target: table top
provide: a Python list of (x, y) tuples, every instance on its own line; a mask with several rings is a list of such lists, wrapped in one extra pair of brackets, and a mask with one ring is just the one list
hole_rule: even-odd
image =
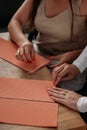
[[(86, 130), (86, 125), (83, 120), (80, 116), (79, 113), (76, 112), (60, 104), (59, 105), (58, 122), (58, 127), (56, 128), (46, 128), (38, 127), (24, 126), (18, 125), (4, 124), (0, 124), (0, 130), (49, 130), (53, 129), (51, 130), (57, 130), (55, 129), (60, 130)], [(6, 77), (26, 79), (31, 79), (48, 80), (52, 80), (52, 77), (50, 71), (45, 67), (44, 67), (40, 69), (36, 72), (32, 74), (29, 74), (23, 70), (11, 64), (0, 58), (0, 77)], [(9, 34), (7, 33), (0, 33), (0, 38), (9, 39)]]

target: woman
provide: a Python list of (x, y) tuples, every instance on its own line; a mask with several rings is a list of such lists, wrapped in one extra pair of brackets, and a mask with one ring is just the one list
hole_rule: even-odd
[[(48, 54), (54, 55), (54, 57), (49, 57), (50, 60), (52, 58), (60, 61), (57, 65), (64, 63), (72, 63), (74, 59), (76, 59), (86, 45), (87, 43), (86, 35), (87, 35), (86, 23), (86, 19), (87, 9), (86, 10), (87, 1), (85, 0), (79, 1), (81, 0), (42, 0), (38, 1), (30, 0), (25, 0), (25, 2), (24, 3), (13, 17), (9, 24), (8, 28), (11, 38), (19, 47), (16, 54), (17, 59), (25, 61), (30, 61), (34, 60), (34, 55), (35, 51), (33, 46), (31, 42), (26, 38), (23, 32), (23, 28), (24, 28), (26, 22), (29, 20), (33, 21), (36, 29), (37, 29), (39, 33), (36, 39), (37, 41), (41, 43), (42, 44), (38, 44), (40, 51), (44, 51)], [(66, 88), (66, 85), (68, 89), (74, 90), (78, 90), (82, 88), (85, 81), (85, 73), (83, 73), (79, 78), (79, 82), (83, 79), (84, 79), (82, 83), (82, 84), (77, 86), (77, 89), (75, 88), (74, 87), (77, 81), (77, 79), (74, 80), (76, 81), (72, 81), (72, 86), (69, 85), (71, 81), (67, 83), (60, 83), (60, 87)], [(59, 54), (62, 54), (59, 59)], [(35, 13), (36, 10), (36, 15)]]

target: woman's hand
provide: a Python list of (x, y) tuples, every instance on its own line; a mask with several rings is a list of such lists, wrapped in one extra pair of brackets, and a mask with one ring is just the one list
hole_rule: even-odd
[(73, 64), (69, 64), (65, 63), (61, 65), (54, 68), (52, 74), (53, 78), (53, 82), (56, 86), (60, 81), (62, 81), (70, 80), (76, 77), (80, 74), (80, 70)]
[(48, 89), (49, 96), (50, 95), (53, 100), (66, 106), (76, 111), (78, 111), (77, 104), (78, 99), (81, 97), (82, 97), (82, 96), (72, 91), (64, 89), (58, 88), (54, 87), (56, 88)]
[(80, 50), (76, 50), (67, 52), (60, 55), (54, 56), (48, 56), (47, 58), (50, 60), (58, 60), (58, 63), (56, 64), (52, 64), (49, 66), (53, 68), (64, 63), (71, 63), (79, 56), (82, 51), (82, 49)]
[(17, 59), (22, 61), (29, 62), (31, 63), (34, 59), (35, 61), (34, 53), (35, 55), (35, 53), (32, 43), (28, 42), (26, 42), (22, 44), (17, 51), (16, 56)]

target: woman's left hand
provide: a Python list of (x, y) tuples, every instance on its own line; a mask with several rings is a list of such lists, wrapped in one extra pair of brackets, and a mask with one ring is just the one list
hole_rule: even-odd
[(71, 63), (79, 56), (82, 51), (82, 49), (80, 50), (76, 50), (67, 52), (60, 55), (54, 56), (48, 56), (47, 58), (50, 60), (55, 60), (59, 62), (55, 64), (52, 64), (48, 65), (52, 68), (53, 68), (64, 63)]
[(54, 87), (56, 88), (48, 89), (48, 92), (52, 99), (58, 103), (60, 103), (76, 111), (78, 111), (77, 104), (78, 99), (81, 97), (82, 97), (82, 96), (73, 91), (68, 90), (59, 88)]

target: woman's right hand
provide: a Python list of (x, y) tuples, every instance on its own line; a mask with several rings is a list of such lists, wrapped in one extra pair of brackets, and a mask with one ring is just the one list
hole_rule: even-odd
[(27, 41), (28, 42), (26, 42), (21, 45), (20, 46), (17, 51), (16, 55), (15, 55), (17, 59), (23, 61), (33, 63), (31, 62), (35, 60), (35, 54), (34, 56), (35, 53), (32, 43)]

